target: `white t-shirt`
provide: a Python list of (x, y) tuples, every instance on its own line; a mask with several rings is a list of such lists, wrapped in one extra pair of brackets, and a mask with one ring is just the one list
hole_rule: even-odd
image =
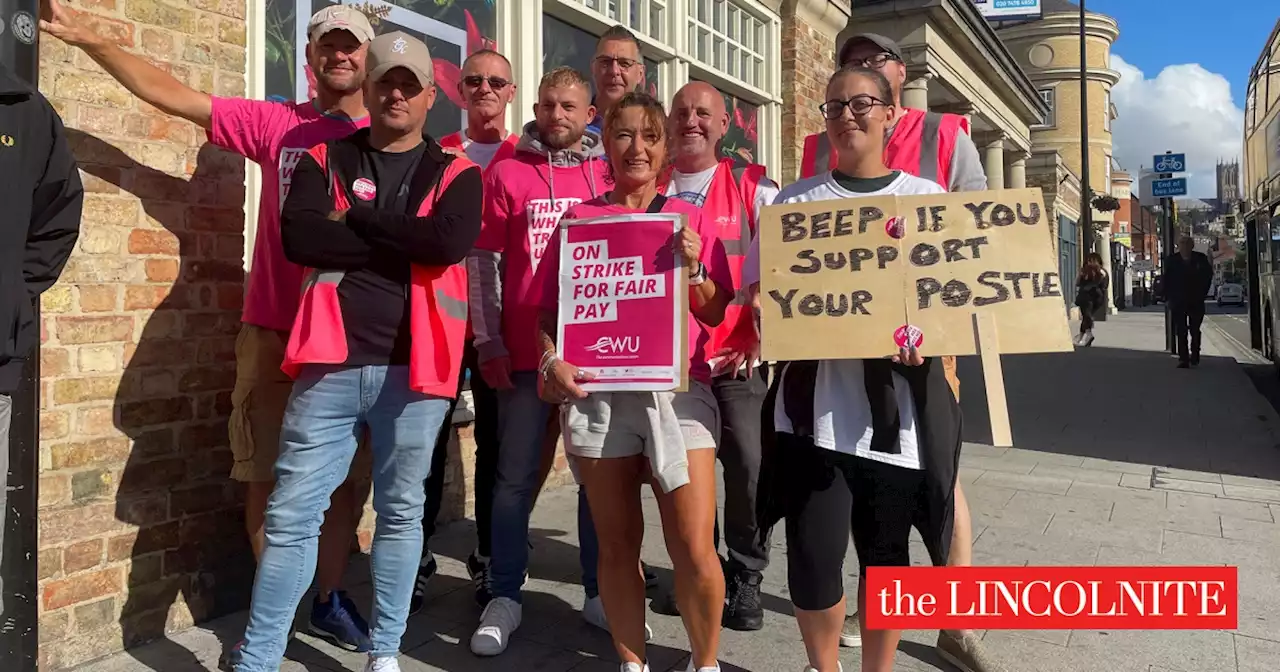
[(464, 151), (469, 159), (483, 170), (487, 169), (503, 142), (487, 143), (481, 143), (473, 141), (467, 137), (464, 131), (462, 145)]
[[(822, 448), (911, 469), (922, 469), (914, 404), (908, 382), (895, 372), (893, 378), (900, 423), (899, 443), (901, 452), (896, 454), (871, 451), (872, 415), (865, 387), (863, 360), (822, 360), (819, 364), (815, 383), (814, 406), (814, 444)], [(781, 191), (774, 203), (778, 204), (889, 195), (910, 195), (944, 193), (945, 189), (931, 181), (901, 172), (886, 188), (871, 192), (854, 192), (840, 186), (829, 172), (791, 184)], [(742, 281), (745, 287), (760, 281), (759, 238), (758, 234), (753, 241), (743, 266)], [(776, 431), (790, 433), (793, 429), (785, 408), (783, 396), (779, 394), (775, 408), (774, 419)]]

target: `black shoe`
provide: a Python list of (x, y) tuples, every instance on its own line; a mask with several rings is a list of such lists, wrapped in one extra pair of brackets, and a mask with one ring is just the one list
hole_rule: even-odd
[(413, 616), (421, 611), (425, 603), (426, 589), (429, 582), (438, 570), (438, 564), (432, 553), (427, 550), (420, 563), (409, 607), (409, 615)]
[(651, 600), (650, 607), (656, 613), (669, 616), (680, 616), (680, 610), (676, 598), (674, 586), (672, 588), (663, 591), (657, 595)]
[(1182, 369), (1186, 369), (1190, 367), (1190, 364), (1188, 360), (1180, 360), (1176, 368)]
[(488, 605), (492, 598), (489, 579), (490, 561), (488, 557), (481, 556), (474, 551), (468, 558), (466, 564), (469, 575), (473, 582), (477, 604), (483, 608)]
[(655, 572), (646, 564), (642, 562), (641, 565), (642, 571), (644, 578), (644, 584), (646, 589), (650, 589), (656, 587), (658, 584), (658, 578)]
[(760, 585), (763, 577), (758, 572), (740, 571), (727, 580), (726, 597), (722, 619), (723, 626), (736, 631), (757, 631), (763, 628), (763, 611), (760, 599)]
[(1200, 363), (1200, 357), (1199, 353), (1196, 353), (1191, 356), (1190, 362), (1192, 366), (1198, 366)]

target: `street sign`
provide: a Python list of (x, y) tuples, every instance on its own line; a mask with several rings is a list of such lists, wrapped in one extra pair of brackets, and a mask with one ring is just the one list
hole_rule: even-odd
[(1148, 259), (1139, 259), (1133, 261), (1130, 266), (1131, 269), (1136, 272), (1149, 272), (1154, 270), (1154, 264), (1152, 260)]
[(1186, 162), (1185, 153), (1157, 155), (1153, 157), (1153, 171), (1162, 173), (1173, 172), (1184, 172), (1186, 169)]
[(1187, 195), (1187, 182), (1186, 178), (1172, 178), (1168, 179), (1155, 180), (1151, 182), (1152, 196), (1159, 198), (1179, 196)]
[(1041, 0), (973, 0), (980, 13), (990, 21), (1007, 21), (1029, 19), (1038, 19), (1042, 17), (1043, 10)]

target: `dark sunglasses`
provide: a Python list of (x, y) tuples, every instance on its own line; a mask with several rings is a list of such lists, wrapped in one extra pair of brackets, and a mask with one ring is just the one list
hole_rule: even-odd
[(492, 90), (497, 91), (504, 89), (513, 82), (499, 77), (486, 77), (478, 75), (470, 75), (463, 77), (462, 81), (466, 85), (473, 88), (479, 88), (486, 80)]
[(846, 107), (856, 116), (860, 117), (868, 114), (876, 106), (888, 106), (887, 102), (868, 95), (862, 94), (846, 100), (830, 100), (823, 103), (818, 106), (826, 120), (836, 120), (842, 117), (843, 111)]

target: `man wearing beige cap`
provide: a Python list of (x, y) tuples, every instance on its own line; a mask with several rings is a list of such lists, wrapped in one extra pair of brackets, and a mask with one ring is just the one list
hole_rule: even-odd
[[(276, 479), (273, 470), (279, 449), (281, 421), (293, 384), (280, 370), (285, 343), (296, 314), (304, 269), (286, 259), (281, 243), (279, 214), (300, 157), (313, 145), (347, 135), (368, 125), (362, 90), (366, 44), (374, 35), (366, 15), (346, 5), (333, 5), (316, 13), (309, 21), (306, 57), (316, 79), (316, 99), (301, 103), (280, 103), (214, 96), (192, 89), (93, 30), (90, 23), (76, 20), (56, 0), (44, 0), (42, 30), (81, 49), (135, 95), (165, 112), (184, 118), (206, 130), (211, 143), (257, 162), (264, 174), (252, 264), (245, 293), (241, 328), (236, 344), (237, 370), (229, 428), (234, 463), (230, 477), (246, 484), (245, 521), (254, 552), (260, 559), (264, 542), (264, 511)], [(317, 576), (318, 595), (311, 610), (310, 631), (356, 652), (369, 650), (368, 627), (340, 587), (354, 533), (357, 509), (363, 501), (353, 484), (369, 472), (367, 449), (350, 472), (356, 476), (335, 491), (321, 537)], [(237, 653), (234, 646), (229, 657), (233, 663)]]
[(368, 436), (373, 459), (373, 499), (377, 520), (372, 546), (374, 615), (367, 672), (400, 672), (397, 660), (423, 543), (424, 480), (430, 468), (435, 440), (456, 394), (467, 318), (466, 258), (480, 232), (482, 184), (479, 168), (463, 156), (448, 153), (422, 133), (436, 93), (430, 54), (421, 40), (396, 31), (376, 37), (368, 46), (365, 97), (370, 109), (370, 128), (310, 148), (298, 162), (281, 216), (282, 251), (291, 261), (309, 269), (302, 287), (298, 317), (289, 336), (282, 368), (296, 381), (283, 419), (277, 483), (266, 510), (266, 544), (257, 574), (239, 672), (278, 671), (287, 641), (287, 627), (314, 571), (321, 514), (357, 451), (357, 437)]

